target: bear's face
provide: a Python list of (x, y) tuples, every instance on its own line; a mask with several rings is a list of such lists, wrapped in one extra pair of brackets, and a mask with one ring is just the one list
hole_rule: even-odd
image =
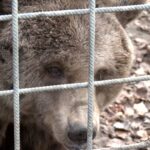
[[(79, 15), (75, 16), (51, 17), (44, 17), (25, 20), (19, 20), (19, 28), (20, 43), (19, 47), (20, 59), (20, 88), (34, 87), (73, 83), (86, 82), (88, 81), (89, 62), (89, 15)], [(86, 144), (87, 126), (87, 105), (88, 93), (86, 88), (80, 89), (60, 90), (47, 92), (23, 95), (21, 97), (21, 109), (22, 123), (36, 123), (41, 128), (45, 128), (45, 131), (52, 135), (55, 140), (65, 146), (71, 149)], [(133, 47), (123, 28), (117, 19), (113, 14), (96, 14), (96, 32), (95, 55), (95, 70), (94, 72), (96, 81), (124, 77), (128, 76), (132, 61)], [(3, 82), (7, 80), (7, 85), (11, 85), (12, 66), (12, 60), (11, 55), (12, 51), (11, 40), (12, 42), (11, 27), (11, 23), (8, 23), (5, 27), (1, 34), (3, 38), (0, 39), (0, 47), (1, 45), (0, 53), (2, 57), (0, 67), (3, 71), (3, 79), (0, 79), (0, 82), (3, 83), (3, 88), (7, 86)], [(93, 138), (98, 134), (99, 128), (99, 115), (101, 110), (118, 94), (121, 89), (122, 85), (112, 85), (114, 86), (99, 87), (95, 87), (94, 104), (94, 118), (93, 123), (94, 127)]]

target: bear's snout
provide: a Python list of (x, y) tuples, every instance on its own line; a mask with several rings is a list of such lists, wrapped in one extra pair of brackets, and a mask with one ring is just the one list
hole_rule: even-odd
[[(71, 124), (69, 128), (68, 134), (68, 138), (73, 142), (77, 144), (83, 144), (87, 142), (87, 127), (86, 123), (84, 124), (80, 122), (72, 124)], [(96, 129), (94, 126), (93, 131), (93, 140), (96, 136)]]
[[(67, 134), (68, 138), (72, 143), (80, 145), (85, 144), (87, 141), (87, 136), (88, 128), (87, 121), (88, 123), (87, 111), (87, 107), (80, 107), (75, 110), (77, 111), (73, 111), (70, 115), (68, 121), (68, 129)], [(95, 115), (93, 122), (93, 140), (96, 136), (99, 128), (99, 120), (98, 115), (95, 114), (95, 111), (94, 113), (94, 117)]]

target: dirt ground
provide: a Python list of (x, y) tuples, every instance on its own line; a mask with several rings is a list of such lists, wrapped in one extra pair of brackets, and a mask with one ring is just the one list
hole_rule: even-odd
[[(138, 82), (140, 83), (130, 84), (126, 85), (120, 95), (113, 104), (109, 105), (106, 109), (101, 115), (101, 130), (103, 137), (103, 146), (118, 146), (118, 144), (129, 144), (146, 140), (150, 137), (150, 81)], [(150, 75), (150, 11), (144, 11), (137, 19), (130, 23), (127, 27), (127, 31), (133, 42), (135, 46), (136, 59), (130, 76)], [(146, 149), (141, 149), (144, 150)]]

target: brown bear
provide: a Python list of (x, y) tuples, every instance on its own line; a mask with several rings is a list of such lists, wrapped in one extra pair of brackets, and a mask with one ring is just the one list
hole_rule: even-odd
[[(75, 15), (51, 17), (40, 17), (29, 19), (19, 19), (19, 56), (20, 88), (24, 88), (73, 83), (88, 82), (89, 52), (89, 14), (85, 15)], [(86, 148), (87, 136), (87, 88), (77, 89), (51, 91), (20, 95), (21, 132), (21, 150), (66, 150), (64, 149), (75, 150)], [(95, 64), (94, 75), (95, 81), (124, 77), (128, 76), (132, 65), (134, 53), (132, 44), (124, 29), (125, 25), (136, 16), (138, 12), (122, 13), (106, 13), (96, 14), (96, 31), (95, 54)], [(6, 22), (0, 22), (0, 90), (4, 90), (13, 89), (12, 72), (12, 24), (10, 20)], [(88, 0), (19, 0), (19, 12), (24, 13), (24, 12), (47, 11), (70, 9), (88, 8)], [(0, 96), (0, 150), (12, 150), (13, 148), (13, 124), (13, 101), (12, 96)], [(117, 96), (123, 85), (114, 85), (103, 87), (95, 87), (94, 107), (93, 134), (93, 147), (97, 147), (97, 143), (94, 142), (98, 137), (99, 129), (99, 115), (101, 110)], [(97, 6), (100, 7), (118, 5), (145, 3), (147, 0), (128, 0), (128, 3), (110, 0), (97, 0)], [(11, 13), (11, 0), (0, 0), (0, 14), (7, 14)]]

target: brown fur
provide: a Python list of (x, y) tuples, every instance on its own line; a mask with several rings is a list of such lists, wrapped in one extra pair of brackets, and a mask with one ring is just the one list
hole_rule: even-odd
[[(68, 83), (84, 82), (88, 81), (89, 44), (89, 19), (88, 15), (80, 15), (76, 16), (50, 17), (41, 17), (19, 21), (19, 28), (20, 43), (19, 47), (20, 69), (20, 88), (34, 87)], [(79, 122), (86, 125), (87, 121), (87, 89), (76, 89), (72, 90), (66, 90), (51, 92), (46, 92), (21, 95), (20, 97), (21, 109), (21, 126), (22, 150), (47, 150), (54, 149), (59, 150), (67, 148), (71, 149), (75, 149), (75, 144), (68, 139), (67, 132), (70, 124), (74, 122)], [(97, 14), (96, 19), (95, 69), (95, 80), (100, 80), (124, 77), (128, 76), (133, 60), (133, 46), (125, 31), (115, 15), (106, 13), (108, 14)], [(0, 33), (0, 90), (12, 89), (12, 41), (11, 22), (6, 22)], [(80, 8), (84, 8), (88, 7), (88, 2), (85, 0), (51, 0), (47, 1), (35, 0), (20, 0), (19, 12), (25, 12), (67, 9)], [(94, 112), (94, 119), (93, 123), (98, 133), (99, 129), (99, 114), (102, 109), (117, 96), (123, 85), (112, 85), (114, 86), (100, 87), (96, 87), (95, 91)], [(2, 149), (9, 149), (4, 146), (7, 140), (6, 134), (13, 131), (13, 111), (12, 96), (8, 96), (6, 97), (0, 97), (0, 104), (1, 108), (0, 113), (0, 143), (2, 143)], [(4, 7), (4, 5), (0, 12), (10, 13), (10, 9)], [(99, 0), (97, 5), (106, 6), (103, 0)], [(4, 0), (0, 0), (1, 4), (4, 4)]]

